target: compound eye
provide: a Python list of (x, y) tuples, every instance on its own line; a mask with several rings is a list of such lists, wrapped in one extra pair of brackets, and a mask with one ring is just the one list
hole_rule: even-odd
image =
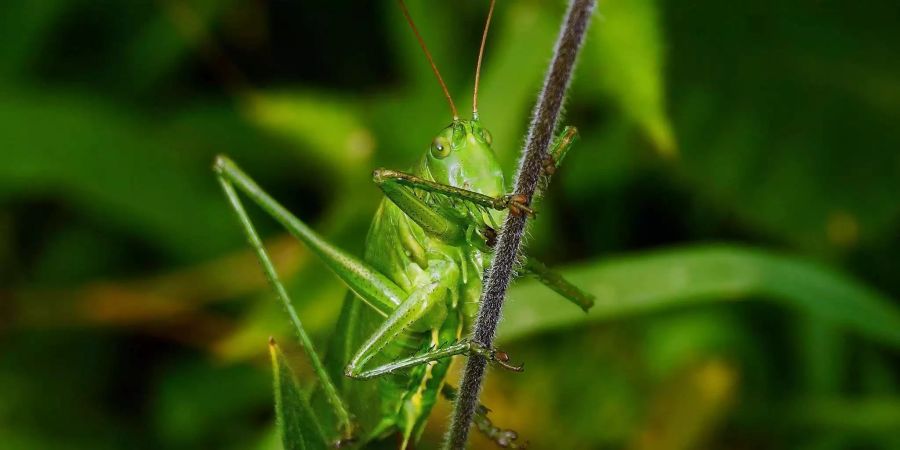
[(476, 120), (472, 126), (472, 131), (476, 138), (479, 142), (487, 144), (489, 147), (492, 143), (492, 136), (490, 132), (485, 128), (480, 125)]
[(450, 154), (451, 148), (449, 140), (445, 137), (441, 136), (437, 136), (433, 141), (431, 147), (431, 153), (435, 158), (442, 159), (446, 157)]
[(482, 137), (484, 141), (487, 145), (492, 145), (492, 135), (487, 129), (483, 128), (481, 129), (482, 135)]

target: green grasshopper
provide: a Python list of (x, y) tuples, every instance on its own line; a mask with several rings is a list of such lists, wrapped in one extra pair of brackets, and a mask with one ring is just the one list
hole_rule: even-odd
[[(422, 48), (448, 100), (453, 117), (452, 122), (435, 137), (429, 148), (408, 173), (378, 168), (372, 179), (385, 195), (369, 229), (362, 260), (330, 244), (271, 197), (227, 157), (219, 156), (214, 165), (218, 179), (277, 297), (286, 308), (320, 384), (312, 400), (321, 416), (316, 419), (333, 432), (329, 438), (335, 447), (355, 445), (367, 446), (397, 438), (403, 450), (417, 442), (439, 393), (452, 398), (455, 391), (444, 383), (453, 355), (480, 354), (502, 368), (520, 372), (523, 367), (510, 364), (508, 354), (467, 340), (478, 309), (484, 272), (491, 259), (491, 249), (505, 214), (535, 214), (518, 196), (506, 194), (503, 172), (491, 147), (493, 138), (477, 117), (477, 88), (484, 47), (495, 2), (491, 2), (482, 38), (476, 70), (472, 120), (461, 120), (444, 82), (403, 1), (399, 0), (400, 7)], [(236, 191), (244, 193), (316, 254), (349, 288), (339, 320), (337, 336), (332, 340), (325, 362), (318, 356)], [(594, 300), (534, 259), (525, 258), (522, 269), (586, 311)], [(479, 429), (503, 447), (521, 448), (515, 432), (494, 427), (486, 417), (487, 409), (482, 407), (475, 422)], [(545, 179), (559, 166), (576, 136), (575, 128), (567, 127), (554, 142), (545, 166)]]

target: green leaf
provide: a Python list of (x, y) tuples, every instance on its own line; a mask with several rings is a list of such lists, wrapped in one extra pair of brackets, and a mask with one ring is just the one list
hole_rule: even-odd
[[(677, 131), (683, 172), (699, 193), (726, 208), (747, 228), (788, 241), (796, 248), (829, 256), (857, 247), (880, 246), (895, 238), (900, 217), (900, 202), (896, 202), (897, 181), (900, 177), (900, 152), (894, 151), (900, 144), (896, 126), (900, 112), (899, 59), (888, 56), (900, 52), (897, 27), (877, 27), (889, 14), (887, 7), (856, 8), (850, 3), (820, 9), (813, 28), (797, 27), (794, 19), (809, 13), (806, 4), (782, 3), (776, 12), (757, 2), (733, 3), (702, 1), (689, 8), (666, 8), (667, 38), (671, 58), (667, 66), (672, 117)], [(761, 29), (737, 25), (740, 21), (709, 18), (767, 17)]]
[(370, 170), (369, 162), (375, 147), (375, 140), (371, 132), (362, 122), (357, 107), (351, 102), (320, 93), (304, 92), (257, 92), (244, 99), (243, 112), (248, 121), (263, 130), (284, 139), (305, 156), (311, 157), (345, 180), (368, 180), (364, 173)]
[(284, 355), (274, 340), (270, 338), (270, 353), (273, 364), (276, 417), (285, 450), (315, 450), (328, 448), (327, 439), (321, 425), (318, 420), (307, 399), (301, 391), (296, 377), (290, 367)]
[(204, 45), (221, 45), (217, 43), (201, 42), (205, 39), (209, 39), (210, 30), (215, 28), (217, 18), (231, 7), (234, 1), (230, 0), (194, 0), (194, 1), (160, 4), (156, 14), (148, 17), (142, 27), (134, 32), (134, 36), (128, 44), (123, 63), (117, 70), (124, 73), (124, 78), (137, 89), (144, 90), (171, 75), (185, 59)]
[(4, 2), (4, 7), (0, 13), (0, 26), (4, 31), (5, 38), (0, 43), (0, 75), (21, 75), (29, 64), (33, 62), (47, 38), (52, 31), (54, 23), (58, 18), (74, 5), (69, 1), (58, 0), (35, 2), (24, 0), (9, 0)]
[(812, 427), (820, 429), (843, 430), (861, 433), (880, 433), (896, 437), (896, 430), (900, 428), (900, 402), (896, 397), (888, 396), (874, 396), (863, 398), (856, 398), (830, 397), (824, 396), (814, 399), (803, 399), (788, 407), (785, 421), (794, 425), (804, 427)]
[[(271, 394), (266, 371), (249, 364), (224, 365), (215, 360), (183, 360), (166, 366), (153, 391), (151, 423), (154, 435), (159, 439), (161, 448), (223, 448), (245, 439), (255, 431), (255, 425), (251, 425), (255, 412), (271, 403)], [(223, 434), (220, 428), (223, 423), (231, 424), (228, 434)], [(230, 395), (221, 395), (226, 389)]]
[(665, 156), (673, 156), (677, 150), (671, 124), (666, 113), (665, 94), (663, 38), (660, 28), (656, 0), (609, 0), (601, 3), (599, 9), (600, 19), (596, 26), (592, 27), (593, 39), (587, 47), (588, 73), (581, 76), (597, 81), (601, 90), (615, 100), (626, 116), (638, 124), (653, 143), (658, 151)]
[(184, 150), (185, 144), (160, 135), (159, 129), (119, 105), (81, 94), (74, 95), (61, 92), (19, 90), (12, 93), (4, 92), (4, 100), (0, 106), (0, 134), (5, 138), (0, 156), (0, 198), (32, 198), (49, 195), (64, 199), (76, 211), (153, 242), (183, 260), (206, 257), (232, 245), (240, 236), (229, 214), (209, 167), (212, 154), (202, 156), (203, 163), (192, 165)]
[(524, 282), (510, 290), (510, 300), (499, 335), (507, 342), (542, 332), (665, 310), (670, 308), (754, 299), (767, 299), (862, 335), (900, 347), (900, 313), (887, 298), (830, 269), (802, 260), (737, 246), (715, 245), (700, 247), (691, 247), (620, 258), (569, 269), (562, 272), (570, 281), (596, 296), (596, 304), (588, 314), (566, 304), (548, 289), (533, 282)]

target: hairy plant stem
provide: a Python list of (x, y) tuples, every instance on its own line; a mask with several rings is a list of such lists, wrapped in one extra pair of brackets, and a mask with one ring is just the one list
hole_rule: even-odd
[[(571, 77), (595, 4), (595, 0), (572, 0), (570, 4), (556, 44), (552, 61), (545, 78), (543, 88), (536, 103), (519, 167), (514, 192), (518, 195), (525, 195), (526, 204), (530, 204), (539, 182), (550, 142), (557, 125), (562, 105)], [(526, 215), (509, 214), (502, 227), (489, 271), (485, 275), (480, 307), (471, 340), (488, 348), (492, 348), (506, 292), (514, 272), (526, 224)], [(488, 359), (480, 355), (470, 355), (468, 360), (460, 386), (446, 448), (452, 450), (461, 450), (465, 448), (471, 424), (478, 405), (478, 400)]]

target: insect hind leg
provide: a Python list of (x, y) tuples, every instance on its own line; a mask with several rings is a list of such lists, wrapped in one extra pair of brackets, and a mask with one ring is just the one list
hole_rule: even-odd
[(240, 222), (247, 239), (254, 251), (274, 293), (289, 315), (298, 337), (307, 354), (327, 396), (329, 403), (333, 409), (343, 434), (348, 438), (352, 432), (352, 425), (349, 412), (338, 394), (334, 384), (328, 375), (324, 366), (303, 326), (297, 313), (258, 234), (255, 229), (230, 179), (218, 170), (218, 178), (223, 190)]
[(386, 318), (406, 296), (405, 292), (385, 275), (363, 261), (331, 244), (306, 224), (288, 211), (269, 195), (235, 164), (228, 158), (220, 155), (216, 160), (214, 168), (235, 210), (239, 207), (243, 210), (235, 193), (235, 189), (246, 195), (301, 242), (324, 263), (363, 301)]

